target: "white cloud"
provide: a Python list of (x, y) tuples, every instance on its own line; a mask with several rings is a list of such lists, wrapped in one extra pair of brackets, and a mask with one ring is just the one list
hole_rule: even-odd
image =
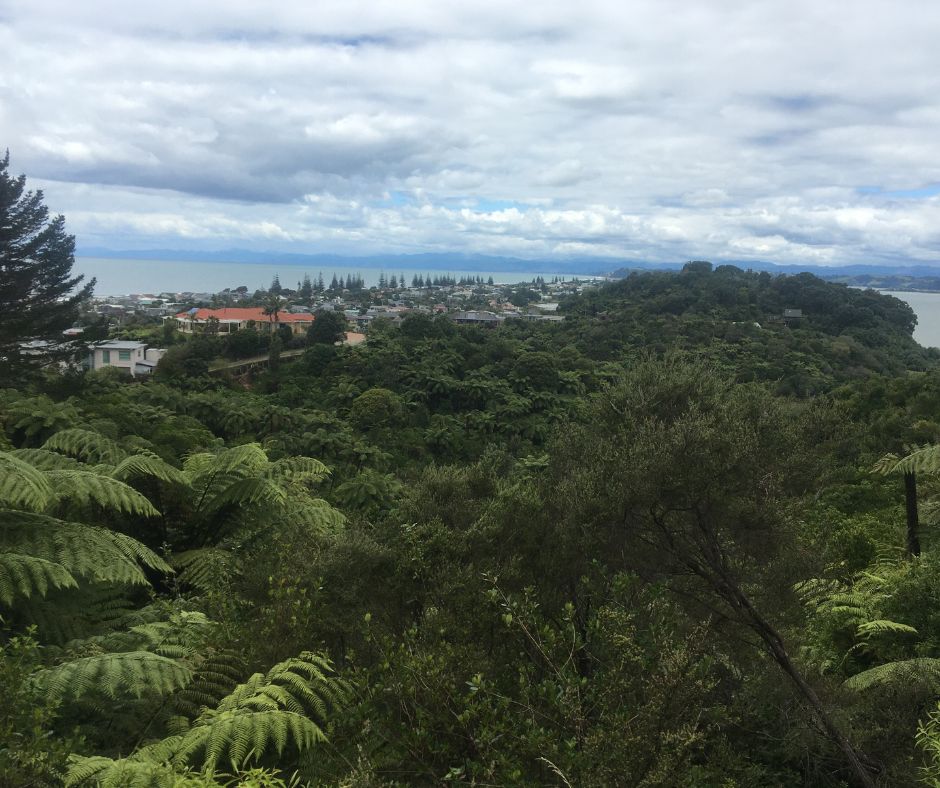
[(934, 43), (940, 30), (940, 6), (859, 1), (847, 15), (837, 5), (800, 0), (691, 4), (677, 0), (546, 2), (535, 5), (450, 0), (265, 4), (243, 0), (148, 4), (7, 1), (0, 23), (0, 139), (10, 147), (15, 171), (26, 171), (85, 245), (184, 247), (191, 243), (350, 253), (453, 250), (529, 255), (620, 255), (654, 260), (762, 258), (786, 262), (940, 261), (940, 207), (928, 187), (940, 184), (940, 55)]

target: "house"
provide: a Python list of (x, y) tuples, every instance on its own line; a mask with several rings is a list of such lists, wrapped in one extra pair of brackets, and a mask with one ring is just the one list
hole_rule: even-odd
[(304, 335), (315, 319), (314, 315), (307, 313), (292, 313), (287, 308), (277, 313), (276, 320), (274, 314), (266, 314), (262, 307), (229, 307), (220, 309), (196, 308), (174, 315), (177, 329), (185, 333), (194, 333), (203, 331), (213, 319), (217, 321), (217, 334), (227, 334), (253, 326), (260, 330), (272, 330), (288, 325), (293, 335)]
[(90, 351), (87, 364), (89, 369), (93, 370), (112, 367), (126, 371), (133, 377), (151, 374), (158, 361), (166, 351), (162, 349), (148, 348), (145, 343), (134, 341), (120, 341), (116, 340), (97, 343), (89, 348)]
[(455, 313), (452, 317), (453, 321), (460, 324), (469, 324), (482, 325), (490, 327), (495, 327), (504, 321), (506, 318), (489, 311), (466, 311)]

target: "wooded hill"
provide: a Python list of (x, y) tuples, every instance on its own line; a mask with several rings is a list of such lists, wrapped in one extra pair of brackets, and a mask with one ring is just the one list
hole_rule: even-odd
[[(940, 462), (940, 374), (937, 355), (912, 341), (913, 313), (896, 299), (803, 276), (779, 277), (693, 263), (681, 272), (636, 274), (563, 303), (563, 323), (509, 321), (494, 331), (415, 314), (396, 327), (375, 320), (367, 343), (353, 348), (312, 341), (302, 356), (241, 380), (204, 374), (221, 345), (212, 335), (187, 338), (151, 381), (129, 381), (112, 369), (76, 375), (47, 372), (0, 391), (0, 686), (0, 783), (15, 785), (161, 786), (402, 785), (766, 786), (937, 785), (940, 772), (940, 549), (935, 540)], [(916, 523), (904, 498), (913, 475)]]

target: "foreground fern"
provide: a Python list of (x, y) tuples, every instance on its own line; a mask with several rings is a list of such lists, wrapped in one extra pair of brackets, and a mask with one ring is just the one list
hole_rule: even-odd
[(257, 673), (238, 685), (213, 708), (204, 707), (191, 723), (180, 721), (182, 732), (141, 748), (127, 758), (74, 757), (65, 785), (142, 786), (158, 788), (177, 785), (174, 781), (185, 768), (198, 765), (203, 773), (211, 773), (221, 767), (238, 771), (272, 751), (280, 755), (290, 744), (300, 753), (327, 739), (322, 726), (330, 710), (348, 703), (349, 689), (345, 682), (332, 674), (329, 660), (306, 651), (299, 656), (277, 664), (265, 674)]

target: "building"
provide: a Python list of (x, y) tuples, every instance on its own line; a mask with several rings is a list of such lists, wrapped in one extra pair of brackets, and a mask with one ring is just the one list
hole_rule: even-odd
[(466, 311), (455, 313), (452, 317), (453, 321), (460, 324), (464, 324), (481, 325), (490, 327), (494, 327), (503, 322), (505, 318), (490, 311)]
[(89, 348), (88, 368), (92, 370), (113, 367), (126, 371), (133, 377), (151, 374), (160, 359), (166, 351), (162, 349), (148, 348), (145, 343), (134, 341), (119, 341), (115, 340), (98, 343)]
[(277, 320), (273, 314), (265, 314), (264, 309), (260, 307), (231, 307), (218, 309), (196, 308), (176, 314), (173, 318), (179, 331), (186, 333), (203, 332), (212, 320), (217, 320), (217, 333), (226, 334), (252, 327), (262, 330), (271, 330), (285, 326), (289, 326), (293, 335), (304, 335), (315, 319), (314, 315), (307, 313), (293, 313), (285, 306), (284, 310), (277, 313)]

